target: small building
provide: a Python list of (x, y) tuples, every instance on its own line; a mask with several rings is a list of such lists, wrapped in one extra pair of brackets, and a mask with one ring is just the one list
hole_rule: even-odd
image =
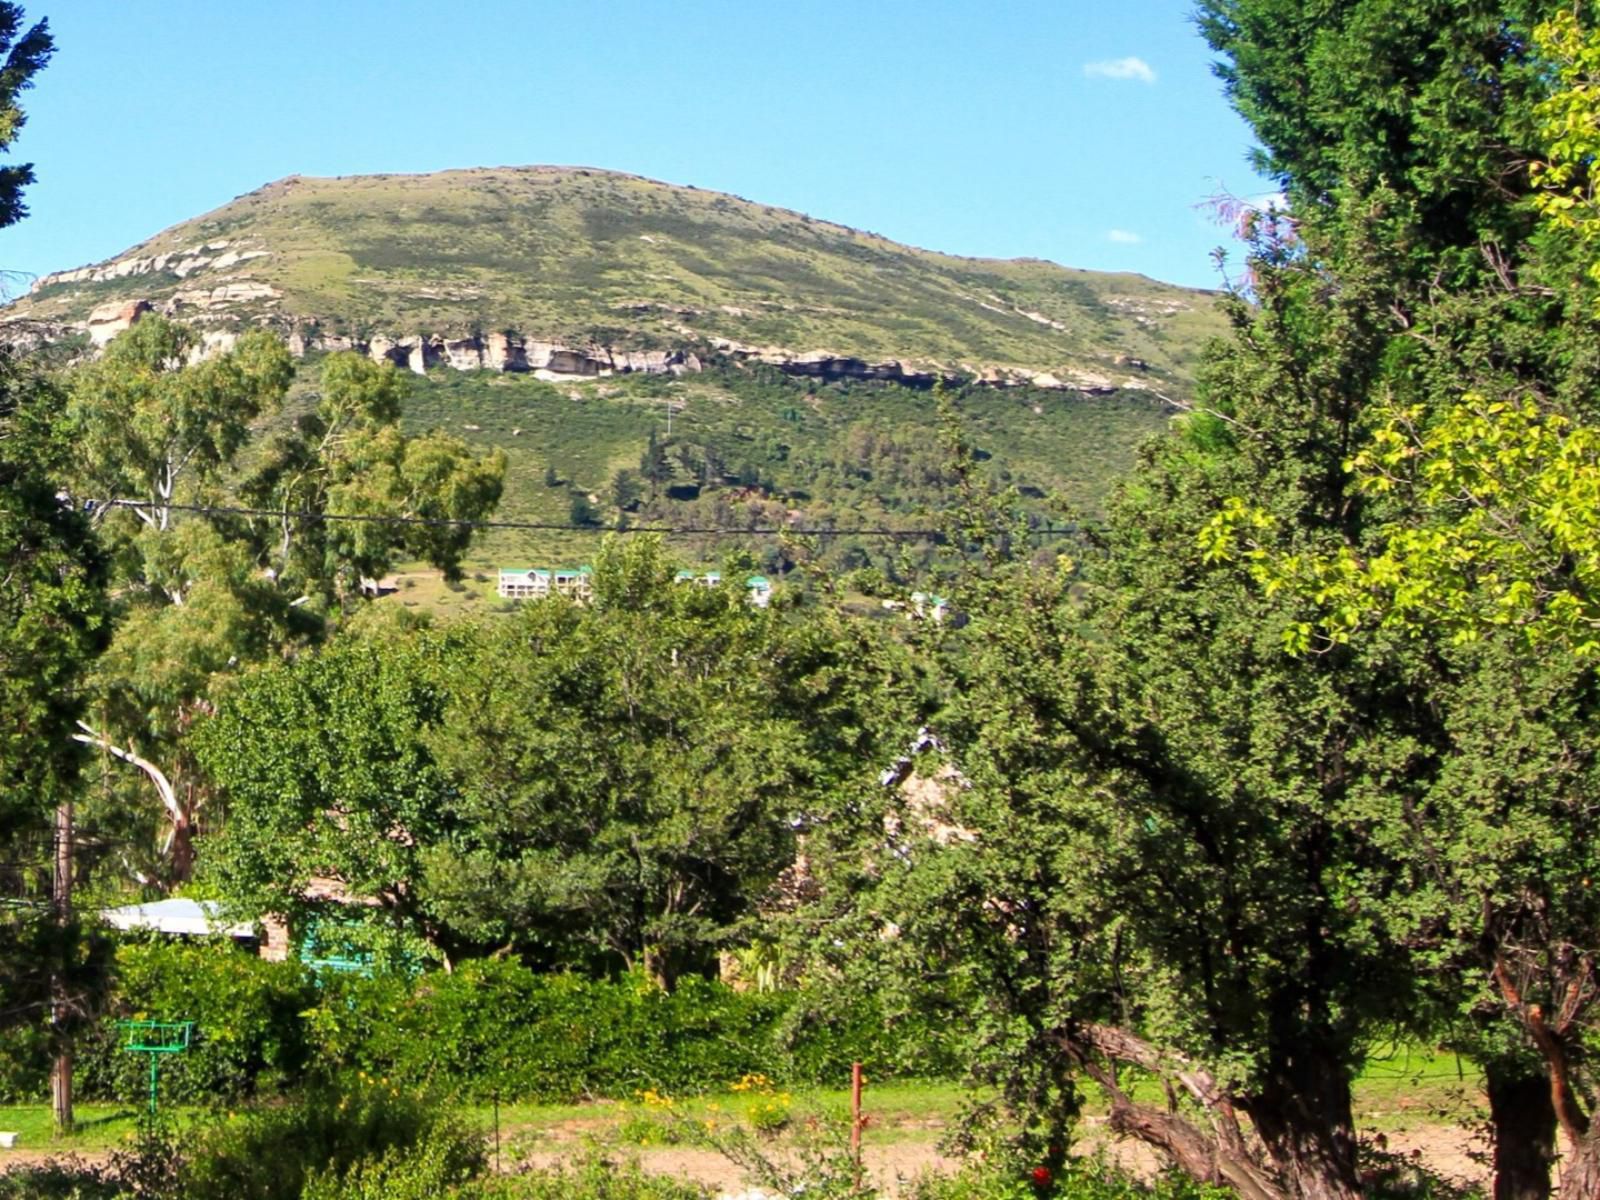
[[(745, 584), (749, 603), (755, 607), (764, 608), (770, 604), (772, 593), (772, 585), (765, 576), (753, 575), (746, 578)], [(713, 588), (721, 585), (723, 577), (720, 572), (712, 571), (698, 573), (686, 570), (679, 570), (675, 576), (676, 583), (688, 583), (704, 587)]]
[(498, 594), (501, 598), (514, 600), (541, 599), (554, 594), (578, 600), (587, 600), (592, 594), (592, 570), (588, 565), (571, 568), (503, 568), (499, 569)]
[(550, 594), (551, 586), (550, 571), (534, 568), (520, 568), (514, 569), (500, 568), (498, 575), (498, 596), (507, 599), (533, 599), (542, 598)]
[(592, 568), (586, 565), (574, 568), (557, 568), (551, 574), (552, 585), (556, 594), (577, 600), (588, 600), (592, 595)]

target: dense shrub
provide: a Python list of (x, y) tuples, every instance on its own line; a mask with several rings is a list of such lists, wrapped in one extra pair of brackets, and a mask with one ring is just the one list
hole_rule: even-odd
[[(9, 1027), (0, 1041), (0, 1103), (24, 1103), (37, 1097), (50, 1069), (49, 1045), (46, 1026), (41, 1021), (35, 1024)], [(0, 1199), (8, 1194), (0, 1190)]]
[(208, 1102), (279, 1091), (286, 1082), (298, 1081), (306, 1071), (308, 1049), (302, 1012), (318, 1003), (318, 992), (311, 974), (299, 963), (271, 963), (228, 945), (135, 941), (120, 946), (117, 953), (117, 983), (112, 1011), (80, 1044), (78, 1054), (79, 1086), (89, 1096), (136, 1100), (146, 1095), (148, 1057), (121, 1050), (115, 1020), (122, 1018), (194, 1021), (195, 1035), (191, 1050), (163, 1057), (160, 1076), (162, 1097), (180, 1103)]
[[(185, 1152), (183, 1200), (301, 1200), (302, 1195), (327, 1200), (346, 1196), (365, 1197), (368, 1180), (375, 1187), (385, 1180), (417, 1188), (429, 1177), (444, 1187), (464, 1181), (481, 1171), (485, 1161), (482, 1138), (445, 1113), (444, 1105), (393, 1088), (366, 1085), (353, 1088), (312, 1087), (294, 1104), (261, 1106), (206, 1128)], [(412, 1192), (379, 1192), (372, 1195), (409, 1197)], [(416, 1195), (441, 1195), (439, 1188)]]
[(326, 1002), (316, 1015), (319, 1057), (407, 1086), (432, 1086), (463, 1097), (484, 1098), (492, 1094), (538, 1100), (567, 1100), (590, 1095), (626, 1096), (639, 1089), (699, 1090), (769, 1066), (776, 1053), (772, 1032), (788, 1003), (786, 996), (737, 993), (721, 985), (697, 979), (685, 979), (673, 993), (664, 993), (633, 976), (612, 983), (567, 975), (539, 975), (511, 962), (484, 960), (466, 963), (453, 974), (430, 974), (411, 986), (393, 979), (350, 982), (341, 989), (346, 1003)]
[[(590, 1159), (571, 1167), (554, 1168), (478, 1182), (462, 1192), (462, 1200), (627, 1200), (704, 1200), (711, 1195), (709, 1190), (665, 1176), (647, 1174), (634, 1163), (615, 1163), (600, 1159)], [(349, 1200), (367, 1200), (352, 1196)]]
[(739, 992), (715, 982), (688, 977), (669, 995), (633, 975), (611, 982), (535, 973), (511, 961), (478, 960), (464, 964), (453, 974), (431, 974), (413, 983), (395, 978), (347, 981), (331, 991), (313, 1017), (316, 1059), (410, 1087), (427, 1086), (461, 1097), (565, 1101), (587, 1096), (627, 1097), (646, 1087), (675, 1094), (714, 1089), (750, 1073), (762, 1073), (786, 1084), (844, 1084), (855, 1059), (876, 1076), (950, 1073), (952, 1060), (943, 1035), (916, 1020), (888, 1026), (874, 998), (851, 995)]
[(64, 1160), (34, 1165), (29, 1165), (0, 1172), (0, 1200), (121, 1200), (127, 1194), (113, 1177), (98, 1167), (75, 1160)]
[[(301, 963), (269, 963), (225, 945), (130, 941), (117, 950), (118, 980), (110, 1013), (79, 1042), (79, 1092), (85, 1099), (143, 1100), (149, 1059), (121, 1050), (114, 1020), (133, 1017), (195, 1022), (193, 1048), (161, 1061), (161, 1097), (178, 1104), (233, 1102), (280, 1093), (313, 1076), (327, 1082), (349, 1073), (462, 1099), (563, 1101), (590, 1096), (630, 1097), (645, 1087), (676, 1094), (715, 1089), (747, 1074), (761, 1073), (784, 1085), (845, 1085), (852, 1061), (862, 1061), (871, 1077), (953, 1074), (947, 1032), (923, 1017), (886, 1018), (874, 996), (830, 987), (804, 992), (744, 992), (691, 976), (667, 994), (634, 975), (611, 981), (536, 972), (513, 961), (469, 960), (452, 973), (314, 977)], [(17, 1036), (0, 1048), (0, 1094), (11, 1100), (36, 1099), (47, 1092), (48, 1061), (41, 1039)]]

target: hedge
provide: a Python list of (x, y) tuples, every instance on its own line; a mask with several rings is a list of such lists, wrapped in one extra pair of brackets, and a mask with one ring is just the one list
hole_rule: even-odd
[[(316, 977), (299, 962), (270, 963), (226, 945), (133, 941), (119, 948), (113, 1007), (78, 1046), (78, 1087), (83, 1098), (136, 1101), (145, 1095), (147, 1059), (119, 1050), (114, 1020), (125, 1017), (195, 1021), (194, 1047), (162, 1061), (162, 1096), (176, 1103), (217, 1102), (292, 1091), (303, 1082), (355, 1074), (459, 1098), (562, 1102), (588, 1097), (628, 1098), (646, 1087), (673, 1094), (713, 1090), (755, 1071), (783, 1085), (843, 1084), (852, 1060), (861, 1060), (873, 1077), (950, 1074), (953, 1061), (946, 1035), (918, 1019), (886, 1021), (873, 997), (837, 989), (757, 993), (691, 977), (666, 994), (637, 976), (597, 980), (570, 974), (540, 974), (514, 961), (472, 960), (445, 974)], [(35, 1038), (18, 1036), (0, 1043), (0, 1098), (14, 1103), (46, 1094), (46, 1063)]]

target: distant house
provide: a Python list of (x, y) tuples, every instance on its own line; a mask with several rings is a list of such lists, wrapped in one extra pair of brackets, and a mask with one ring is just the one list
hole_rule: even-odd
[[(753, 575), (746, 578), (745, 584), (749, 603), (756, 607), (766, 608), (770, 603), (772, 590), (771, 582), (764, 576)], [(722, 583), (722, 574), (714, 571), (700, 573), (684, 570), (676, 572), (675, 582), (714, 588)]]
[(556, 593), (573, 599), (586, 600), (592, 596), (592, 568), (587, 566), (572, 568), (558, 568), (552, 572), (552, 584)]
[(498, 596), (507, 599), (541, 599), (553, 594), (580, 600), (587, 600), (592, 595), (592, 570), (588, 565), (572, 568), (545, 569), (541, 568), (503, 568), (499, 569)]
[(500, 568), (498, 575), (498, 596), (507, 599), (533, 599), (542, 598), (550, 594), (550, 571), (536, 568), (522, 568), (514, 569)]

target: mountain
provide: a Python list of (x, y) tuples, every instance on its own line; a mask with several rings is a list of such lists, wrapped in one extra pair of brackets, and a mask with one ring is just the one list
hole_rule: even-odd
[(1104, 393), (1127, 388), (1185, 392), (1198, 346), (1221, 327), (1210, 294), (1131, 275), (1088, 272), (1041, 261), (961, 258), (903, 246), (879, 236), (735, 197), (586, 168), (525, 167), (331, 178), (288, 177), (156, 235), (109, 261), (47, 275), (0, 315), (0, 336), (15, 340), (80, 332), (103, 343), (145, 306), (209, 326), (218, 341), (245, 323), (276, 327), (300, 350), (354, 346), (424, 371), (435, 364), (577, 376), (633, 370), (690, 372), (714, 357), (771, 362), (790, 373), (828, 378), (879, 378), (921, 384), (943, 377)]
[(1213, 295), (1132, 275), (1086, 272), (1036, 260), (966, 259), (898, 245), (879, 236), (721, 194), (592, 169), (528, 167), (323, 179), (289, 177), (163, 232), (106, 262), (50, 274), (0, 313), (0, 343), (53, 343), (66, 356), (102, 344), (147, 310), (199, 324), (216, 346), (256, 323), (279, 331), (306, 361), (283, 421), (310, 404), (319, 352), (349, 347), (415, 370), (405, 415), (412, 428), (444, 427), (476, 446), (504, 450), (509, 469), (499, 517), (524, 527), (492, 529), (477, 543), (466, 588), (449, 592), (411, 579), (399, 602), (448, 607), (492, 603), (494, 567), (585, 561), (598, 530), (629, 524), (721, 531), (673, 538), (677, 554), (709, 565), (735, 549), (781, 574), (792, 551), (770, 534), (729, 532), (797, 525), (842, 531), (819, 539), (813, 552), (837, 568), (906, 583), (938, 568), (934, 539), (848, 531), (934, 527), (953, 482), (938, 437), (934, 380), (946, 380), (972, 442), (1041, 526), (1096, 512), (1141, 440), (1166, 428), (1173, 400), (1188, 396), (1200, 347), (1224, 327)]

